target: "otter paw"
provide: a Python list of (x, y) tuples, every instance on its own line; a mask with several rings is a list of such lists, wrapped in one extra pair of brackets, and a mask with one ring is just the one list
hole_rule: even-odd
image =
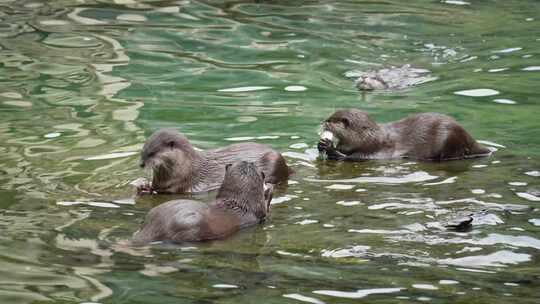
[(319, 152), (327, 151), (328, 150), (332, 148), (332, 141), (331, 141), (328, 139), (321, 139), (318, 143), (317, 147)]
[(156, 192), (153, 190), (151, 182), (150, 182), (143, 178), (139, 178), (130, 183), (132, 185), (136, 188), (136, 194), (139, 195), (152, 194)]
[(330, 147), (330, 148), (326, 150), (327, 158), (330, 160), (344, 160), (346, 159), (346, 155), (344, 154), (332, 147)]
[(148, 185), (141, 185), (136, 187), (136, 191), (139, 196), (141, 195), (152, 194), (156, 193), (152, 188), (150, 184), (146, 184)]

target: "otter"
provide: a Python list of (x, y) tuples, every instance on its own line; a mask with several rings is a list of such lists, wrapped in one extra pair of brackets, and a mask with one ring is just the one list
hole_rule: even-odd
[(435, 80), (438, 78), (430, 75), (430, 70), (411, 67), (409, 64), (399, 67), (393, 67), (367, 71), (351, 71), (346, 73), (346, 77), (356, 78), (355, 84), (358, 89), (362, 91), (385, 90), (400, 90)]
[[(371, 159), (381, 159), (412, 158), (420, 160), (432, 161), (455, 160), (459, 159), (481, 157), (490, 155), (493, 151), (476, 142), (453, 118), (442, 114), (434, 113), (423, 113), (410, 116), (398, 121), (384, 124), (378, 124), (371, 120), (367, 113), (356, 109), (344, 109), (336, 112), (323, 122), (321, 138), (318, 144), (318, 150), (322, 153), (326, 153), (328, 159), (337, 160), (357, 161)], [(336, 143), (331, 140), (335, 135)]]
[(225, 166), (225, 175), (214, 202), (209, 204), (191, 200), (175, 200), (164, 203), (150, 210), (141, 229), (134, 234), (133, 244), (145, 244), (151, 242), (159, 241), (179, 243), (211, 240), (225, 237), (245, 227), (252, 226), (265, 220), (270, 211), (270, 204), (272, 197), (272, 184), (266, 184), (264, 172), (260, 171), (255, 164), (251, 162), (242, 161)]
[(293, 171), (287, 165), (286, 161), (280, 153), (263, 144), (251, 143), (243, 143), (230, 145), (225, 147), (206, 151), (197, 151), (183, 134), (173, 129), (163, 129), (156, 132), (148, 138), (142, 149), (140, 167), (149, 169), (153, 172), (152, 182), (136, 186), (139, 194), (148, 193), (164, 193), (175, 194), (205, 192), (217, 189), (222, 182), (225, 172), (225, 165), (243, 160), (253, 162), (266, 174), (267, 182), (271, 184), (279, 184), (285, 182)]

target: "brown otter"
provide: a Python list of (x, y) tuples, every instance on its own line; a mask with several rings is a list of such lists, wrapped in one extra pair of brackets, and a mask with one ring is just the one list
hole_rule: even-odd
[(265, 184), (264, 173), (252, 162), (241, 161), (225, 167), (225, 174), (223, 182), (213, 203), (209, 204), (191, 200), (175, 200), (164, 203), (150, 210), (141, 229), (135, 233), (132, 241), (136, 244), (143, 244), (156, 241), (165, 241), (178, 243), (209, 240), (221, 238), (231, 234), (238, 230), (264, 221), (269, 212), (272, 190), (271, 184)]
[[(413, 115), (398, 121), (385, 124), (376, 124), (365, 112), (355, 109), (344, 109), (336, 112), (327, 119), (322, 125), (323, 135), (318, 144), (319, 152), (326, 152), (329, 159), (340, 160), (351, 160), (407, 158), (436, 161), (480, 157), (490, 155), (492, 151), (476, 142), (454, 119), (448, 116), (436, 113), (424, 113)], [(338, 139), (334, 147), (331, 137)]]
[(205, 151), (196, 151), (186, 137), (174, 129), (161, 129), (148, 138), (142, 150), (140, 166), (150, 168), (153, 173), (152, 183), (137, 186), (139, 193), (151, 192), (168, 193), (204, 192), (217, 189), (223, 180), (225, 172), (225, 165), (243, 160), (254, 162), (266, 174), (268, 183), (278, 184), (287, 180), (292, 171), (287, 165), (285, 160), (280, 153), (265, 145), (254, 143), (243, 143), (230, 145), (222, 148)]

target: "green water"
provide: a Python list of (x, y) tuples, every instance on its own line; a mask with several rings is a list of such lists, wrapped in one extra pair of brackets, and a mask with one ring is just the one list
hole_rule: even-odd
[[(51, 1), (0, 0), (0, 303), (354, 303), (538, 303), (540, 299), (540, 230), (539, 193), (540, 147), (539, 130), (540, 1), (475, 1), (462, 5), (432, 1), (172, 1), (109, 0)], [(131, 181), (146, 174), (138, 168), (138, 154), (111, 154), (138, 151), (147, 136), (163, 126), (182, 130), (198, 148), (208, 149), (245, 139), (267, 144), (283, 152), (296, 172), (288, 188), (276, 192), (270, 221), (215, 243), (131, 247), (128, 241), (148, 210), (173, 196), (144, 197), (134, 202)], [(311, 160), (319, 123), (338, 108), (359, 107), (381, 122), (396, 120), (412, 113), (434, 111), (452, 115), (476, 138), (505, 146), (488, 159), (443, 163), (420, 163), (404, 160), (338, 164)], [(358, 93), (344, 74), (352, 70), (407, 64), (431, 70), (438, 80), (400, 92)], [(464, 234), (446, 231), (436, 225), (455, 212), (487, 210), (489, 221)], [(499, 91), (497, 96), (471, 97), (455, 95), (456, 91), (483, 88)], [(269, 87), (264, 90), (233, 92), (219, 90), (257, 86)], [(290, 90), (290, 86), (303, 86), (303, 91)], [(211, 201), (213, 193), (199, 198)]]

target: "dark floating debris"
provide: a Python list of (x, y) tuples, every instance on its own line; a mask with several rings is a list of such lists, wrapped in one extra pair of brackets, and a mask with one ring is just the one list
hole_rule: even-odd
[(466, 232), (471, 230), (473, 226), (488, 225), (493, 225), (503, 224), (504, 222), (501, 218), (494, 214), (486, 212), (488, 210), (482, 210), (477, 212), (463, 211), (449, 216), (446, 220), (442, 222), (444, 227), (450, 230), (461, 232)]
[(447, 220), (444, 226), (448, 229), (453, 230), (460, 232), (464, 232), (469, 231), (472, 229), (472, 223), (474, 219), (472, 212), (471, 214), (465, 215), (458, 215), (454, 217)]

